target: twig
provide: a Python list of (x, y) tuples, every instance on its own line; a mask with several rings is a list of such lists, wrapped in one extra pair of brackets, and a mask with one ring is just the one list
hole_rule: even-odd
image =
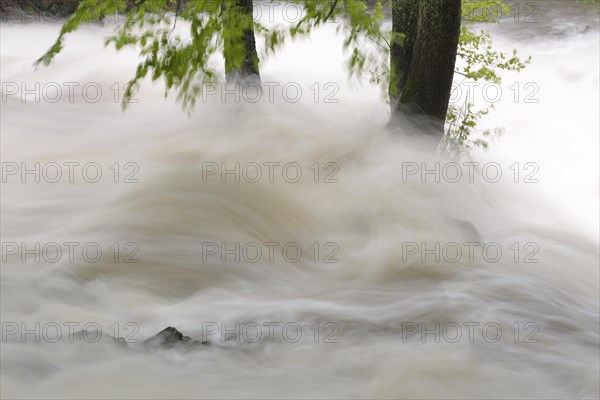
[(180, 4), (181, 0), (177, 0), (176, 10), (174, 24), (172, 29), (171, 31), (172, 33), (175, 28), (177, 23), (178, 13), (179, 15)]
[[(385, 49), (386, 47), (369, 36), (367, 35), (364, 36), (376, 44)], [(384, 40), (385, 42), (385, 39)]]
[(332, 14), (337, 5), (338, 1), (339, 0), (335, 0), (329, 12), (326, 17), (325, 16), (324, 22), (328, 22), (327, 21)]
[(387, 44), (388, 48), (391, 48), (391, 45), (390, 44), (383, 35), (383, 34), (380, 33), (379, 35), (382, 40)]

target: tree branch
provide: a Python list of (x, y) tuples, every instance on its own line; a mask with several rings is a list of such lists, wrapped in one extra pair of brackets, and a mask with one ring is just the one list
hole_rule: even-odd
[(172, 33), (175, 28), (177, 23), (178, 13), (179, 15), (180, 4), (181, 0), (177, 0), (176, 10), (174, 24), (172, 29), (171, 31)]
[(331, 8), (329, 12), (326, 17), (325, 16), (324, 22), (328, 22), (327, 21), (332, 14), (337, 5), (338, 1), (339, 0), (335, 0), (333, 3)]

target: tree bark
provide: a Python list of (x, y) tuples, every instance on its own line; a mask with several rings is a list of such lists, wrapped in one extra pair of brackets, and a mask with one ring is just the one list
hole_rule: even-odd
[[(252, 24), (253, 20), (253, 0), (225, 0), (225, 29), (231, 32), (236, 31), (235, 26), (240, 26), (241, 23), (244, 28), (241, 37), (234, 35), (228, 35), (224, 39), (224, 47), (226, 83), (256, 83), (260, 85), (259, 60), (256, 48), (255, 36)], [(244, 57), (239, 57), (240, 51)]]
[(403, 116), (422, 115), (428, 116), (433, 126), (434, 134), (442, 135), (449, 101), (454, 73), (461, 22), (461, 0), (393, 0), (392, 22), (394, 35), (403, 34), (404, 38), (393, 42), (391, 49), (391, 62), (390, 96), (392, 103), (392, 119)]

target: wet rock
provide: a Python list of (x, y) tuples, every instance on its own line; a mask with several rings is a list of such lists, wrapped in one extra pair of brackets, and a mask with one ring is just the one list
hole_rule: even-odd
[[(72, 14), (79, 6), (81, 0), (0, 0), (0, 15), (3, 22), (7, 21), (36, 22), (42, 21), (49, 22), (57, 22), (59, 18), (65, 18)], [(126, 11), (130, 10), (139, 2), (136, 0), (128, 0), (126, 4)], [(173, 10), (177, 7), (175, 3), (168, 3), (166, 7)]]
[(55, 17), (65, 17), (73, 13), (77, 8), (79, 4), (79, 0), (2, 0), (0, 3), (0, 12), (2, 15), (2, 21), (19, 20), (23, 22), (30, 21), (43, 21)]
[(210, 343), (206, 342), (201, 342), (197, 340), (193, 340), (188, 336), (186, 336), (175, 328), (173, 327), (167, 327), (153, 337), (144, 341), (143, 345), (156, 348), (172, 348), (178, 346), (189, 348), (199, 345), (206, 345)]

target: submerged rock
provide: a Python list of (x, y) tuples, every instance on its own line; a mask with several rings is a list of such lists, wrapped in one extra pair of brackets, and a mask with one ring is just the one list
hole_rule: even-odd
[(75, 332), (71, 335), (62, 337), (60, 341), (71, 343), (82, 343), (112, 345), (117, 345), (126, 348), (130, 347), (129, 346), (125, 339), (121, 337), (115, 337), (99, 331), (91, 329), (93, 330), (82, 330)]

